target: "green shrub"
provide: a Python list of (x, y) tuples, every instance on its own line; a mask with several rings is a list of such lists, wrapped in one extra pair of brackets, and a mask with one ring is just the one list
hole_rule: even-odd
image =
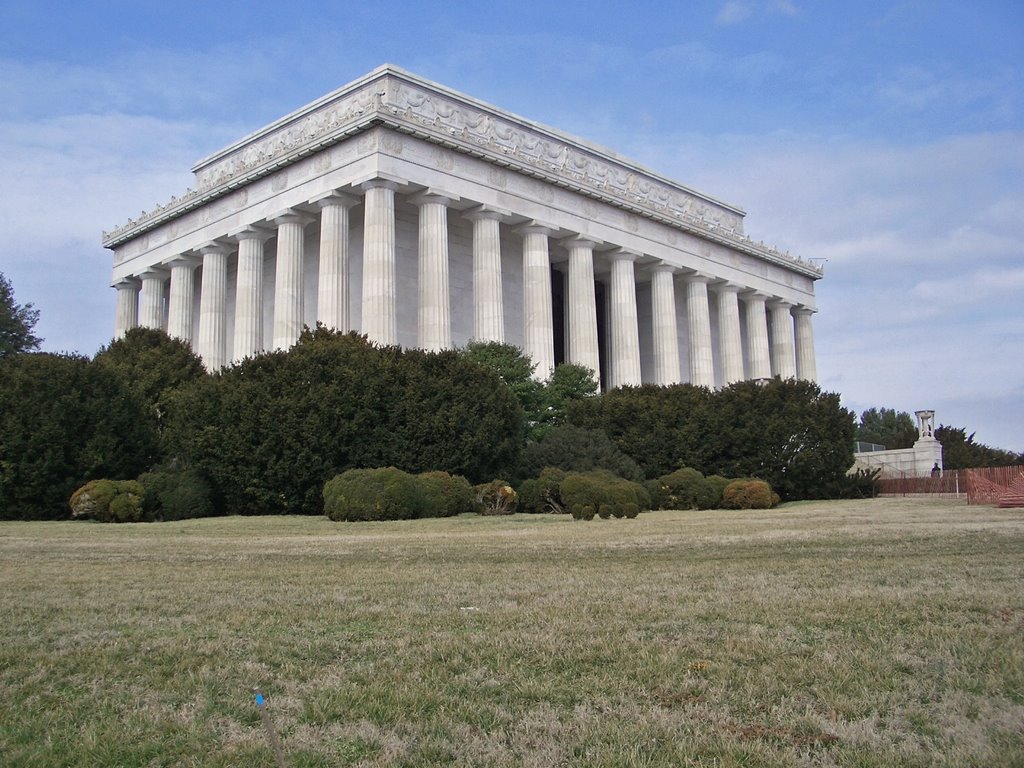
[(168, 521), (207, 517), (215, 514), (215, 506), (213, 502), (211, 487), (202, 474), (194, 469), (181, 469), (173, 467), (167, 467), (145, 473), (138, 478), (144, 490), (143, 501), (143, 509), (148, 519)]
[(481, 515), (506, 515), (515, 512), (520, 497), (509, 484), (503, 480), (495, 480), (489, 483), (480, 484), (475, 487), (477, 510)]
[(80, 356), (43, 353), (21, 353), (4, 358), (0, 367), (0, 520), (60, 519), (68, 517), (68, 502), (71, 495), (89, 481), (106, 478), (131, 479), (152, 465), (156, 454), (156, 437), (147, 426), (142, 404), (124, 379)]
[(443, 471), (432, 471), (418, 474), (416, 478), (424, 498), (425, 507), (421, 517), (448, 517), (475, 511), (475, 491), (466, 478), (459, 475), (452, 475)]
[(773, 492), (769, 484), (763, 480), (753, 479), (739, 479), (731, 482), (724, 488), (722, 506), (728, 509), (767, 509), (776, 505), (779, 501), (778, 495)]
[(705, 478), (698, 470), (685, 467), (660, 477), (652, 484), (654, 489), (652, 493), (652, 505), (659, 509), (698, 509), (698, 497), (705, 488)]
[(559, 492), (559, 484), (569, 474), (563, 470), (552, 467), (546, 467), (538, 478), (524, 481), (519, 486), (518, 491), (521, 511), (533, 514), (566, 513), (570, 511), (564, 507)]
[(574, 520), (582, 520), (586, 521), (591, 520), (596, 516), (595, 506), (588, 504), (582, 505), (571, 506), (570, 513)]
[(229, 514), (317, 514), (323, 512), (323, 489), (328, 480), (346, 469), (394, 466), (412, 474), (440, 469), (479, 483), (504, 474), (517, 463), (522, 441), (522, 411), (512, 394), (494, 374), (453, 351), (431, 352), (376, 346), (358, 335), (337, 333), (321, 327), (303, 332), (297, 344), (287, 351), (266, 352), (175, 389), (167, 398), (161, 423), (166, 454), (204, 472)]
[(727, 478), (717, 475), (710, 475), (705, 477), (703, 482), (699, 488), (696, 497), (696, 508), (702, 510), (721, 508), (724, 491), (731, 481)]
[(75, 519), (89, 519), (101, 522), (137, 522), (147, 519), (144, 514), (142, 500), (144, 492), (141, 484), (136, 481), (119, 481), (102, 479), (91, 481), (75, 491), (70, 498), (71, 516)]
[(528, 443), (523, 452), (517, 473), (519, 477), (537, 477), (545, 467), (556, 467), (567, 471), (584, 472), (602, 469), (610, 471), (620, 477), (636, 481), (643, 480), (643, 472), (635, 461), (617, 448), (603, 431), (596, 429), (585, 429), (566, 424), (552, 427), (540, 440)]
[(325, 484), (323, 494), (325, 514), (333, 521), (401, 520), (421, 517), (426, 507), (422, 486), (416, 477), (393, 467), (372, 469), (353, 469), (339, 474)]
[(543, 512), (540, 494), (540, 489), (539, 480), (535, 478), (531, 478), (520, 483), (515, 489), (518, 497), (518, 507), (519, 511), (532, 514), (538, 514)]
[(612, 518), (636, 517), (642, 508), (650, 508), (650, 499), (645, 488), (641, 485), (618, 477), (607, 471), (600, 470), (586, 473), (567, 473), (558, 486), (558, 493), (562, 507), (568, 510), (575, 519), (591, 519), (595, 514), (604, 519)]

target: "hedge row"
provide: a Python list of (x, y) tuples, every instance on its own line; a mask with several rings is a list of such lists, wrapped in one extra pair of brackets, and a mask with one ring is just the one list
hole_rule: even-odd
[(100, 479), (91, 481), (76, 490), (70, 497), (71, 518), (103, 522), (145, 522), (178, 520), (211, 516), (215, 511), (209, 484), (198, 472), (170, 467), (145, 473), (136, 480), (120, 480)]
[(438, 471), (427, 472), (414, 475), (393, 467), (347, 470), (328, 481), (323, 488), (324, 512), (333, 521), (368, 521), (401, 520), (431, 517), (446, 517), (477, 510), (476, 497), (473, 487), (464, 477)]
[(778, 504), (780, 499), (767, 482), (753, 478), (730, 479), (715, 475), (705, 476), (693, 468), (685, 467), (648, 482), (647, 487), (651, 496), (653, 507), (657, 509), (696, 509), (701, 510), (721, 508), (736, 509), (771, 508)]

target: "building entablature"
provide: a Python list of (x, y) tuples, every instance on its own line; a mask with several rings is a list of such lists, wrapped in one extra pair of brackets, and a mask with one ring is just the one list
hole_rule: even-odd
[(737, 253), (774, 264), (812, 280), (822, 277), (821, 267), (750, 239), (743, 231), (744, 211), (620, 158), (612, 152), (525, 119), (387, 64), (200, 161), (193, 169), (197, 187), (103, 235), (103, 245), (112, 249), (194, 211), (238, 194), (265, 177), (274, 176), (310, 158), (325, 159), (330, 148), (380, 127), (386, 127), (392, 145), (402, 145), (401, 135), (418, 138), (434, 147), (477, 159), (490, 166), (541, 181), (546, 186), (560, 188)]

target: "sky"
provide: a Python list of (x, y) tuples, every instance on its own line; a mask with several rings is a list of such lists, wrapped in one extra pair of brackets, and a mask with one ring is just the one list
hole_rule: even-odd
[(778, 0), (433, 2), (197, 2), (0, 0), (0, 269), (12, 282), (17, 302), (36, 306), (44, 350), (94, 354), (113, 334), (115, 291), (110, 288), (111, 254), (100, 246), (101, 233), (187, 190), (195, 161), (387, 62), (520, 115), (602, 145), (659, 173), (745, 209), (747, 234), (794, 254), (825, 261), (814, 322), (820, 384), (856, 413), (871, 407), (935, 410), (937, 423), (967, 428), (978, 442), (1024, 453), (1024, 4), (1017, 0), (851, 2)]

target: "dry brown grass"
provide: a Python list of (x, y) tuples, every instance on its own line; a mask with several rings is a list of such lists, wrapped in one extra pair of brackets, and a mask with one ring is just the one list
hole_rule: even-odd
[(338, 524), (315, 518), (240, 518), (119, 526), (78, 523), (0, 523), (0, 765), (68, 766), (273, 765), (249, 689), (261, 685), (291, 766), (557, 766), (805, 765), (809, 766), (1024, 765), (1024, 516), (1021, 512), (915, 500), (874, 501), (797, 504), (766, 512), (652, 512), (637, 519), (576, 523), (565, 517), (463, 518), (392, 523)]

